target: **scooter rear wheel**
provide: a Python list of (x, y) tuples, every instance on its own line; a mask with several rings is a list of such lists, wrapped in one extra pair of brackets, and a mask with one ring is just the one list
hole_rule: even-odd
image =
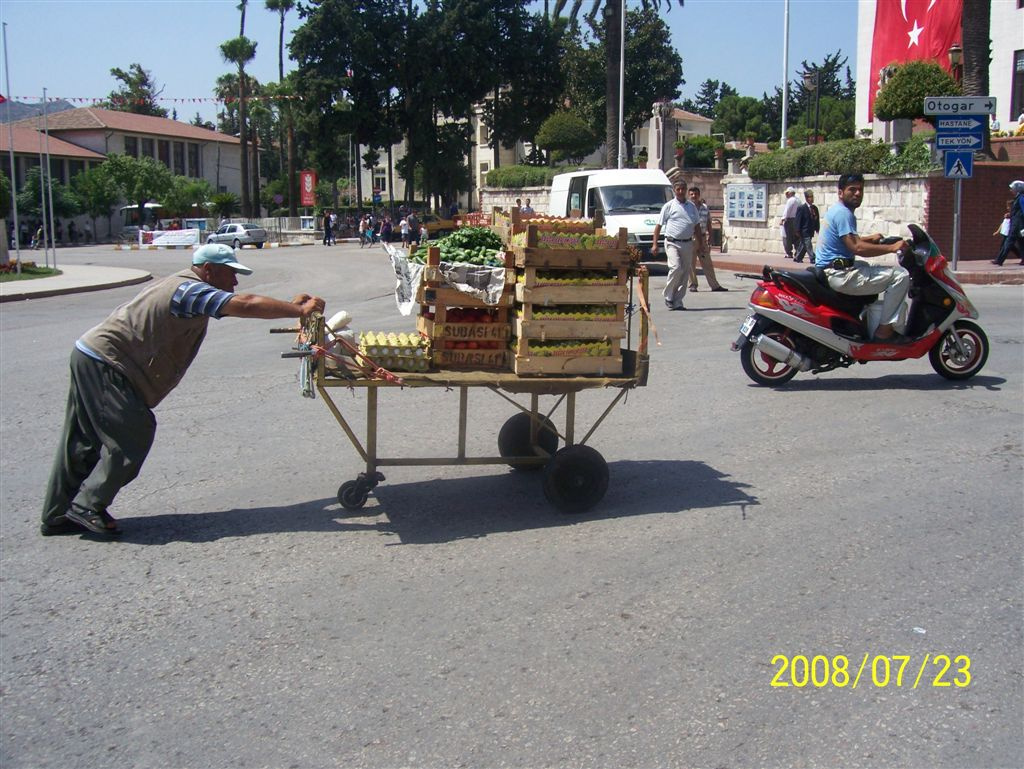
[[(965, 380), (977, 374), (986, 363), (989, 352), (989, 342), (983, 329), (975, 323), (965, 320), (955, 321), (953, 327), (929, 350), (929, 360), (934, 370), (943, 377), (952, 380)], [(958, 347), (954, 335), (964, 347), (963, 354)]]
[[(750, 379), (759, 385), (773, 387), (782, 385), (789, 381), (798, 373), (798, 369), (781, 362), (762, 352), (756, 348), (753, 342), (748, 339), (740, 349), (741, 363), (744, 371)], [(776, 327), (762, 332), (767, 336), (788, 347), (793, 347), (790, 337), (790, 330)]]

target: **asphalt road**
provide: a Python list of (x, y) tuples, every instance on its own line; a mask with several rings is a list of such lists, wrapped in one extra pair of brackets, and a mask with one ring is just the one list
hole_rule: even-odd
[[(37, 534), (38, 510), (63, 416), (69, 352), (76, 337), (137, 291), (135, 287), (1, 305), (0, 648), (2, 767), (620, 767), (1018, 767), (1024, 764), (1024, 639), (1022, 635), (1022, 437), (1024, 433), (1024, 287), (971, 287), (993, 347), (986, 369), (968, 383), (946, 383), (922, 360), (801, 376), (777, 392), (753, 386), (729, 347), (744, 316), (750, 283), (723, 275), (729, 294), (697, 293), (687, 313), (658, 313), (650, 383), (614, 409), (591, 441), (611, 465), (609, 494), (592, 513), (568, 518), (546, 505), (538, 476), (490, 466), (392, 468), (360, 515), (347, 515), (335, 499), (337, 487), (363, 467), (324, 403), (301, 398), (286, 337), (266, 333), (282, 321), (213, 321), (205, 345), (183, 384), (157, 409), (157, 440), (143, 471), (112, 508), (127, 534), (117, 543)], [(285, 297), (305, 289), (326, 297), (329, 312), (349, 309), (359, 330), (410, 330), (393, 306), (391, 268), (381, 252), (342, 246), (243, 252), (255, 272), (239, 289)], [(454, 455), (458, 395), (436, 389), (385, 392), (381, 397), (382, 454)], [(470, 398), (469, 453), (494, 454), (497, 430), (513, 408), (488, 392)], [(78, 251), (61, 252), (64, 263), (118, 264), (168, 274), (185, 262), (184, 252)], [(590, 425), (611, 400), (600, 390), (579, 396), (577, 422)], [(338, 390), (338, 403), (357, 427), (364, 425), (364, 394)]]

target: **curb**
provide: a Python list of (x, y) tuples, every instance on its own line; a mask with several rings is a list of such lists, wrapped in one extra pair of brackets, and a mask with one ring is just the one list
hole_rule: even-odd
[(138, 284), (151, 280), (152, 276), (149, 272), (117, 281), (52, 289), (35, 290), (16, 293), (0, 293), (0, 303), (19, 301), (103, 290)]
[[(157, 250), (174, 250), (195, 249), (199, 245), (169, 245), (165, 246), (132, 244), (130, 245), (118, 245), (113, 245), (113, 249), (118, 251)], [(312, 242), (304, 243), (287, 243), (267, 242), (264, 247), (272, 248), (311, 246), (316, 244)], [(244, 245), (240, 247), (244, 249), (261, 250), (251, 246)]]

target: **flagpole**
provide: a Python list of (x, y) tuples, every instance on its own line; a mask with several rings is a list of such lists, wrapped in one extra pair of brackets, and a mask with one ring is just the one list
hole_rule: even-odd
[(43, 107), (44, 129), (46, 152), (47, 186), (49, 204), (50, 224), (50, 232), (53, 249), (53, 267), (57, 270), (57, 258), (55, 234), (54, 213), (52, 195), (52, 173), (49, 149), (49, 140), (47, 118), (47, 106), (46, 87), (43, 90)]
[(624, 150), (625, 146), (624, 123), (624, 110), (625, 54), (625, 39), (626, 9), (625, 0), (620, 1), (620, 30), (619, 85), (618, 124), (618, 137), (617, 168), (624, 168)]
[(46, 225), (47, 219), (47, 212), (45, 188), (45, 176), (43, 150), (43, 136), (42, 132), (38, 130), (40, 126), (37, 118), (37, 132), (39, 139), (39, 176), (41, 211), (42, 220), (41, 225), (45, 267), (50, 268), (48, 238)]
[(16, 164), (13, 147), (13, 126), (10, 115), (10, 105), (11, 95), (8, 56), (8, 49), (6, 33), (7, 23), (2, 22), (2, 31), (4, 54), (5, 88), (8, 97), (6, 103), (6, 120), (8, 129), (9, 155), (11, 171), (11, 183), (16, 251), (16, 273), (21, 274), (20, 233), (19, 215), (17, 203), (17, 183)]
[(784, 30), (783, 73), (782, 108), (780, 149), (785, 149), (787, 145), (788, 97), (788, 67), (789, 45), (789, 18), (790, 0), (784, 0)]

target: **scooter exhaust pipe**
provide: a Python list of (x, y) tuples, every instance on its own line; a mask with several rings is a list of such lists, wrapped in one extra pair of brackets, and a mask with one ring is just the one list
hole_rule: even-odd
[(809, 359), (765, 334), (761, 334), (753, 345), (757, 350), (786, 365), (802, 371), (809, 371), (813, 364)]

